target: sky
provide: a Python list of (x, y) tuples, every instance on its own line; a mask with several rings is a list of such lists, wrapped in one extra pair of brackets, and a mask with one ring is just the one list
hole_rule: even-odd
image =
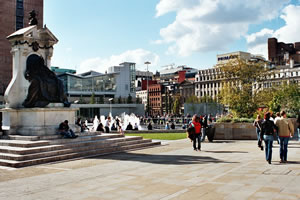
[(150, 61), (149, 71), (155, 72), (169, 66), (177, 66), (184, 65), (198, 69), (212, 68), (216, 63), (216, 55), (220, 54), (238, 51), (244, 51), (261, 55), (267, 58), (267, 38), (276, 37), (279, 42), (291, 43), (300, 42), (300, 0), (44, 0), (44, 22), (52, 33), (60, 40), (54, 47), (54, 54), (52, 58), (52, 66), (57, 66), (61, 68), (76, 69), (78, 73), (86, 72), (92, 70), (104, 73), (110, 66), (118, 65), (123, 62), (135, 62), (137, 70), (147, 70), (145, 62)]

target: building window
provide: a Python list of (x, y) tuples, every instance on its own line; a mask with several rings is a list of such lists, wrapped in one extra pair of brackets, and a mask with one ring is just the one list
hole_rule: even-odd
[(18, 30), (24, 27), (24, 11), (23, 0), (17, 0), (16, 3), (16, 30)]

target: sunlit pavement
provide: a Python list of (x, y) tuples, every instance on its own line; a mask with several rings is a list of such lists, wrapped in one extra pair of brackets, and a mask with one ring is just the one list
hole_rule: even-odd
[(83, 159), (16, 169), (0, 168), (0, 199), (34, 200), (41, 199), (70, 199), (75, 200), (80, 199), (89, 200), (136, 199), (151, 200), (160, 199), (164, 200), (175, 199), (231, 199), (300, 199), (300, 142), (290, 141), (288, 156), (289, 164), (279, 164), (279, 151), (277, 143), (274, 143), (272, 164), (270, 165), (265, 161), (264, 152), (258, 148), (255, 141), (218, 141), (202, 143), (202, 151), (194, 151), (191, 142), (187, 139), (176, 141), (164, 141), (162, 146), (153, 148)]

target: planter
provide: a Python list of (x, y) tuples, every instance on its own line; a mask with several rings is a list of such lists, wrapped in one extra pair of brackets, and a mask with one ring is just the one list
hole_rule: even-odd
[(256, 130), (252, 123), (216, 123), (214, 124), (215, 130), (215, 135), (214, 139), (219, 140), (257, 140)]

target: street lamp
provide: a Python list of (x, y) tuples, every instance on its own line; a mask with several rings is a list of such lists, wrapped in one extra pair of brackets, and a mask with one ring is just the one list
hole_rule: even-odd
[(147, 76), (146, 74), (147, 78), (147, 116), (149, 116), (149, 87), (148, 89), (149, 83), (148, 84), (149, 81), (149, 76), (148, 78), (149, 73), (148, 69), (148, 65), (151, 64), (151, 62), (147, 61), (143, 64), (146, 64), (147, 66)]
[(110, 104), (110, 117), (112, 117), (112, 103), (111, 103), (113, 99), (114, 98), (110, 98), (109, 100)]

